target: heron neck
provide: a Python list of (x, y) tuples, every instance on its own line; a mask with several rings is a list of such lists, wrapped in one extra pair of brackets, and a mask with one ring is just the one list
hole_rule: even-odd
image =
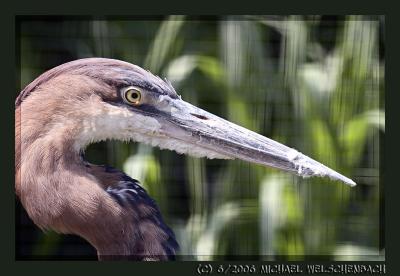
[(110, 259), (128, 256), (127, 258), (137, 258), (137, 252), (146, 252), (147, 240), (154, 256), (169, 254), (173, 251), (176, 242), (173, 236), (160, 221), (160, 214), (156, 208), (146, 208), (145, 201), (140, 202), (142, 207), (138, 209), (144, 219), (138, 221), (138, 214), (133, 207), (129, 209), (125, 208), (113, 199), (105, 188), (110, 185), (114, 185), (123, 178), (120, 174), (110, 173), (106, 171), (100, 171), (97, 166), (86, 167), (79, 150), (74, 149), (74, 128), (65, 124), (44, 130), (42, 125), (44, 121), (37, 117), (33, 119), (29, 117), (30, 113), (26, 112), (27, 118), (21, 120), (19, 107), (16, 111), (16, 127), (15, 131), (16, 145), (16, 191), (24, 207), (35, 224), (44, 229), (50, 229), (63, 233), (75, 234), (81, 236), (96, 248), (100, 259)]
[[(15, 151), (16, 155), (15, 166), (15, 185), (16, 193), (31, 219), (42, 229), (50, 229), (63, 233), (76, 234), (84, 238), (97, 248), (102, 248), (104, 243), (111, 241), (115, 244), (119, 243), (119, 234), (125, 224), (122, 218), (123, 211), (97, 182), (95, 177), (86, 170), (79, 152), (73, 149), (73, 142), (71, 138), (74, 130), (66, 125), (62, 127), (45, 129), (42, 124), (47, 118), (42, 119), (35, 115), (31, 115), (28, 109), (24, 109), (23, 119), (21, 116), (20, 107), (16, 110), (15, 133)], [(96, 229), (103, 229), (100, 234)]]
[(67, 141), (60, 139), (48, 140), (46, 146), (38, 145), (39, 141), (35, 141), (31, 144), (22, 143), (21, 150), (20, 164), (16, 173), (16, 190), (22, 204), (33, 221), (42, 229), (50, 229), (61, 233), (78, 235), (86, 240), (98, 250), (100, 256), (120, 256), (132, 254), (130, 250), (134, 247), (127, 235), (132, 232), (131, 227), (132, 222), (127, 219), (123, 209), (110, 197), (96, 178), (87, 170), (79, 153), (68, 149), (71, 145)]

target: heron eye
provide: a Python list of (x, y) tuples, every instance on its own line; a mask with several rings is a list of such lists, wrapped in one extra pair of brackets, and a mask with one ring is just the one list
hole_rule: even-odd
[(135, 87), (129, 87), (123, 91), (122, 96), (125, 101), (129, 104), (135, 105), (139, 105), (141, 102), (141, 92), (139, 88)]

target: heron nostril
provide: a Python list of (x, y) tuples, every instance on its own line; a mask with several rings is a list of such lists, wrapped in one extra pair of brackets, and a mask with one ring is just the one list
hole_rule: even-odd
[(203, 120), (208, 120), (208, 118), (202, 115), (191, 113), (190, 112), (191, 115)]

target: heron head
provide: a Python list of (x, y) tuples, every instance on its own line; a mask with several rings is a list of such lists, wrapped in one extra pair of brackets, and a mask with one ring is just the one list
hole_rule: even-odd
[(136, 65), (116, 60), (97, 58), (88, 58), (66, 63), (47, 72), (26, 87), (17, 100), (17, 106), (27, 99), (36, 100), (37, 106), (44, 103), (52, 117), (62, 118), (63, 122), (51, 122), (52, 127), (62, 127), (66, 124), (74, 125), (74, 149), (81, 152), (89, 143), (108, 139), (132, 140), (198, 157), (232, 159), (236, 158), (293, 172), (303, 176), (325, 176), (342, 181), (350, 185), (356, 185), (352, 180), (291, 148), (221, 118), (182, 100), (169, 82), (158, 77)]

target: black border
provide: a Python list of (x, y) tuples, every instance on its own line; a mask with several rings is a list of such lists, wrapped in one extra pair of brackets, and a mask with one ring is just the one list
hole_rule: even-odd
[[(34, 262), (14, 261), (14, 243), (15, 239), (14, 212), (10, 206), (14, 206), (14, 169), (13, 165), (14, 155), (13, 147), (14, 141), (14, 94), (7, 91), (15, 91), (16, 87), (18, 74), (16, 70), (18, 61), (15, 57), (15, 14), (57, 14), (61, 11), (70, 13), (76, 6), (71, 3), (64, 3), (68, 8), (60, 9), (56, 12), (42, 7), (35, 0), (26, 6), (17, 12), (7, 9), (8, 14), (1, 17), (2, 22), (1, 26), (2, 30), (3, 40), (1, 51), (3, 55), (1, 70), (3, 95), (7, 95), (1, 101), (3, 105), (1, 118), (3, 130), (2, 141), (2, 160), (1, 167), (3, 179), (0, 196), (2, 204), (1, 213), (2, 224), (0, 228), (2, 268), (9, 268), (14, 274), (21, 273), (31, 273), (36, 272), (46, 275), (58, 274), (78, 272), (88, 272), (100, 274), (109, 274), (115, 272), (116, 268), (124, 270), (128, 273), (141, 272), (151, 273), (156, 272), (164, 274), (175, 273), (180, 269), (187, 275), (197, 274), (196, 271), (198, 262), (170, 263), (131, 263), (117, 262), (113, 263), (81, 262)], [(393, 16), (386, 16), (386, 28), (385, 37), (387, 44), (386, 55), (391, 58), (386, 58), (386, 115), (387, 113), (385, 140), (385, 181), (388, 185), (385, 190), (385, 200), (383, 204), (387, 211), (384, 219), (386, 223), (386, 238), (391, 241), (386, 243), (386, 252), (387, 272), (396, 275), (399, 270), (392, 262), (397, 259), (396, 253), (399, 228), (396, 224), (397, 220), (393, 213), (395, 213), (398, 193), (395, 189), (399, 189), (395, 167), (398, 163), (395, 145), (400, 138), (396, 132), (397, 121), (396, 106), (400, 103), (399, 94), (394, 86), (397, 75), (396, 60), (396, 50), (400, 48), (397, 44), (396, 23)], [(365, 11), (365, 3), (357, 5), (357, 13)], [(273, 13), (269, 8), (270, 2), (266, 2), (265, 13)], [(104, 9), (109, 14), (115, 14), (115, 9), (109, 9)], [(120, 6), (122, 14), (127, 12), (126, 6)], [(373, 13), (386, 13), (377, 8)], [(294, 11), (288, 5), (286, 12)], [(386, 36), (392, 29), (391, 36)], [(304, 7), (304, 2), (298, 3)], [(231, 8), (237, 8), (233, 4)], [(163, 14), (159, 10), (157, 14)], [(339, 4), (335, 1), (334, 6)], [(245, 12), (246, 8), (240, 11)]]

